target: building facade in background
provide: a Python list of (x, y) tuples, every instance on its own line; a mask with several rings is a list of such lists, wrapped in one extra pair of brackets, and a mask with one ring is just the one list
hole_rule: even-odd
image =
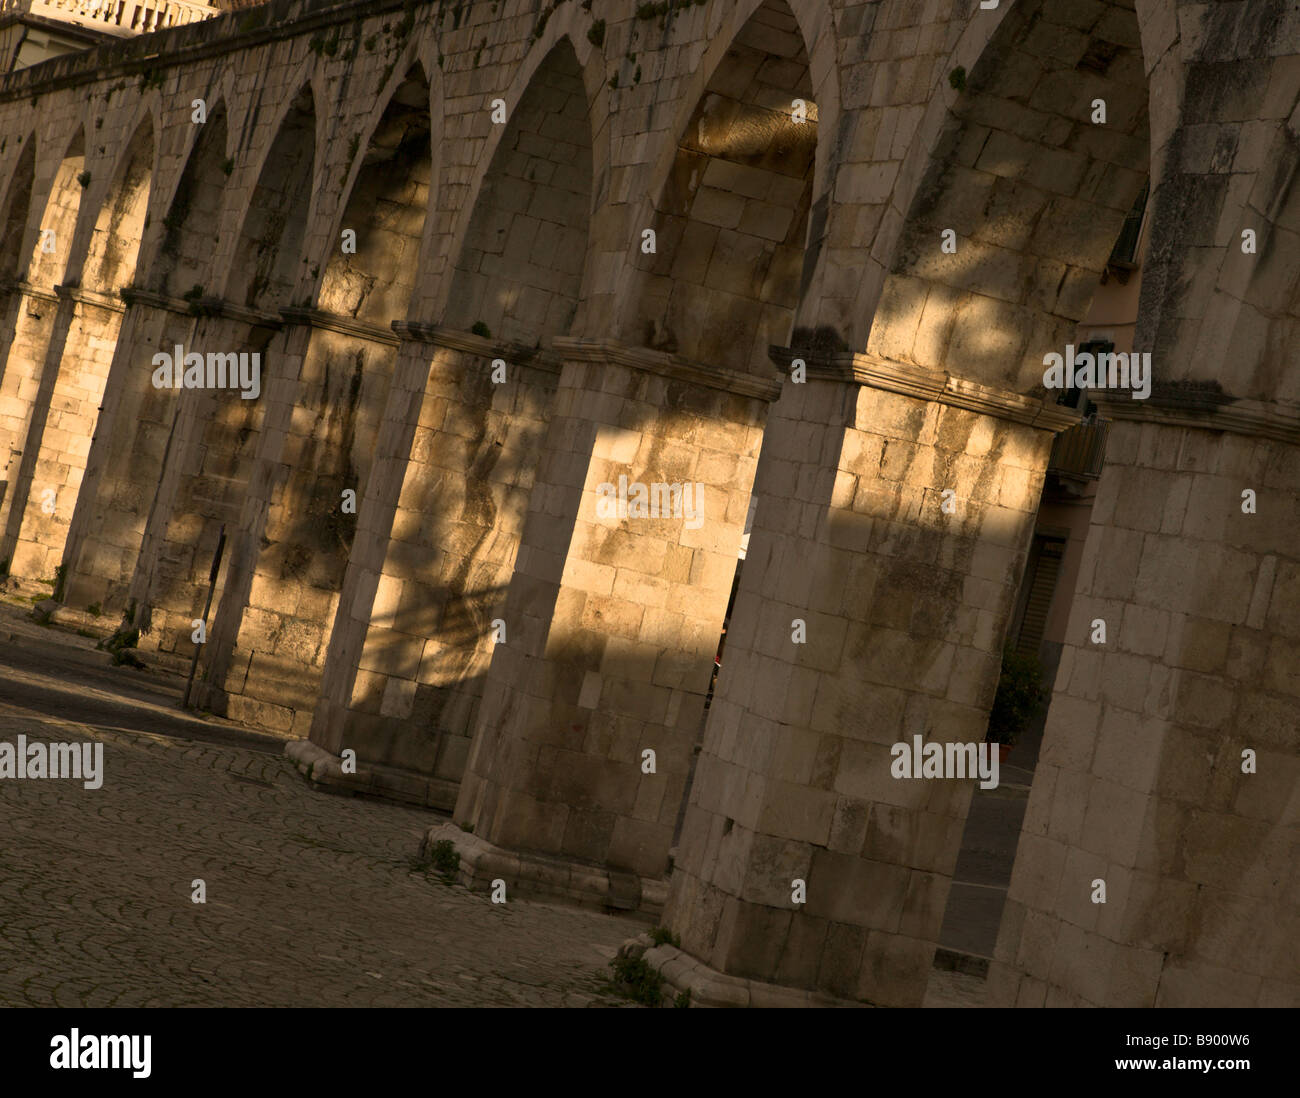
[(228, 5), (210, 5), (189, 0), (0, 0), (0, 72), (12, 73), (62, 55), (116, 40), (211, 18)]

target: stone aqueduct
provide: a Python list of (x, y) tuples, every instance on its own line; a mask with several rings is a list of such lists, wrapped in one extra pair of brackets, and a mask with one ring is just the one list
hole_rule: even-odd
[[(1107, 402), (1115, 421), (989, 986), (1002, 1004), (1300, 1004), (1300, 771), (1295, 718), (1300, 687), (1300, 9), (1281, 0), (1211, 3), (1147, 0), (894, 0), (367, 2), (303, 2), (257, 8), (47, 63), (0, 87), (1, 456), (7, 460), (0, 551), (16, 576), (60, 578), (64, 603), (130, 615), (146, 645), (187, 654), (221, 527), (229, 537), (201, 665), (204, 706), (295, 738), (290, 753), (315, 778), (453, 810), (466, 877), (658, 909), (707, 1000), (920, 1002), (932, 960), (972, 783), (892, 780), (888, 745), (906, 738), (981, 741), (1053, 435), (1071, 421), (1041, 385), (1043, 355), (1072, 341), (1126, 214), (1150, 177), (1150, 224), (1137, 343), (1155, 362), (1152, 399)], [(152, 355), (175, 348), (262, 353), (261, 395), (152, 387)], [(601, 520), (593, 489), (623, 473), (643, 481), (701, 481), (705, 522)], [(704, 700), (752, 492), (757, 505), (715, 701)], [(700, 729), (704, 735), (670, 875), (668, 857)]]

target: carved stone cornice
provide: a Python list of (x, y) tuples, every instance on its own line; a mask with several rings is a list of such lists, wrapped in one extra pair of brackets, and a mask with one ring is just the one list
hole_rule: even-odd
[(140, 287), (130, 286), (119, 289), (118, 294), (127, 307), (141, 305), (158, 310), (170, 312), (181, 315), (194, 316), (194, 311), (189, 300), (174, 297)]
[(47, 290), (25, 281), (18, 281), (10, 284), (10, 292), (15, 292), (23, 296), (35, 299), (57, 304), (60, 296), (52, 290)]
[(784, 380), (779, 377), (764, 377), (742, 373), (722, 367), (708, 366), (675, 354), (627, 345), (612, 339), (593, 340), (570, 337), (557, 337), (552, 340), (553, 347), (566, 361), (611, 363), (699, 386), (723, 391), (772, 403), (780, 396)]
[(1147, 400), (1139, 400), (1091, 397), (1106, 417), (1113, 420), (1135, 421), (1226, 432), (1271, 439), (1300, 447), (1300, 408), (1236, 398), (1216, 393), (1203, 393), (1194, 390), (1187, 393), (1153, 393)]
[(309, 326), (368, 341), (394, 347), (400, 345), (400, 338), (391, 330), (349, 317), (311, 308), (290, 307), (279, 310), (286, 324)]
[(198, 315), (219, 317), (245, 323), (251, 326), (278, 330), (283, 327), (283, 318), (276, 313), (268, 312), (239, 305), (222, 298), (205, 296), (197, 298), (193, 303), (193, 311)]
[(124, 313), (126, 307), (119, 296), (88, 290), (79, 286), (71, 286), (59, 284), (54, 286), (54, 292), (60, 300), (67, 300), (117, 313)]
[(815, 353), (774, 346), (768, 349), (774, 362), (788, 370), (795, 359), (804, 360), (807, 379), (847, 382), (934, 402), (1049, 431), (1057, 432), (1079, 423), (1079, 411), (1046, 400), (980, 384), (948, 373), (886, 359), (878, 355), (851, 352)]
[(438, 325), (399, 320), (392, 322), (391, 327), (402, 340), (430, 344), (490, 359), (500, 358), (512, 365), (526, 365), (552, 373), (559, 374), (563, 365), (562, 357), (553, 351), (512, 342), (496, 340), (459, 329)]

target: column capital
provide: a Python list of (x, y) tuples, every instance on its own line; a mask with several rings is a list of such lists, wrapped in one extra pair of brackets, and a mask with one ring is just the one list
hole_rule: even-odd
[(562, 368), (562, 360), (556, 353), (536, 346), (531, 347), (515, 342), (505, 342), (459, 329), (428, 323), (398, 320), (392, 322), (391, 327), (403, 341), (426, 343), (487, 358), (501, 358), (512, 364), (527, 365), (558, 374)]
[(391, 330), (350, 317), (312, 308), (298, 307), (280, 309), (280, 315), (286, 325), (299, 325), (326, 330), (376, 343), (395, 347), (400, 345), (401, 339)]
[(1104, 415), (1113, 420), (1137, 421), (1234, 433), (1267, 438), (1300, 447), (1300, 408), (1274, 403), (1235, 398), (1209, 386), (1194, 388), (1156, 388), (1148, 399), (1140, 401), (1110, 397), (1092, 398)]
[(820, 352), (798, 351), (788, 347), (771, 346), (768, 354), (781, 368), (788, 369), (796, 358), (804, 361), (808, 379), (846, 382), (944, 404), (1048, 431), (1058, 432), (1078, 423), (1081, 419), (1077, 411), (1040, 397), (1024, 395), (961, 378), (945, 371), (937, 371), (863, 352)]
[(772, 402), (780, 396), (784, 379), (747, 374), (717, 366), (709, 366), (678, 355), (637, 346), (630, 346), (613, 339), (593, 339), (569, 337), (556, 337), (551, 341), (554, 348), (565, 360), (588, 363), (601, 362), (623, 366), (698, 385)]
[(9, 292), (15, 292), (24, 296), (57, 304), (59, 297), (56, 292), (39, 287), (27, 281), (19, 280), (8, 285)]
[(70, 285), (58, 284), (54, 286), (54, 294), (61, 300), (67, 300), (86, 305), (91, 305), (111, 312), (124, 313), (126, 308), (119, 296), (89, 290), (77, 285)]
[(118, 289), (118, 295), (128, 308), (137, 305), (141, 305), (182, 315), (195, 315), (190, 300), (175, 297), (136, 286), (128, 286)]
[(211, 316), (243, 322), (251, 326), (267, 328), (279, 331), (284, 325), (284, 319), (276, 313), (239, 305), (223, 298), (204, 296), (191, 300), (190, 311), (199, 316)]

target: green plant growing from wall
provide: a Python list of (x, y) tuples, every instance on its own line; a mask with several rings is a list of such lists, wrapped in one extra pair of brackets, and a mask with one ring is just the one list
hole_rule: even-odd
[(668, 18), (676, 10), (683, 10), (693, 6), (705, 6), (709, 0), (682, 0), (678, 3), (673, 0), (659, 0), (659, 2), (640, 4), (636, 10), (635, 15), (638, 20), (647, 21), (660, 18), (662, 27), (666, 29)]
[(656, 946), (670, 945), (680, 949), (681, 944), (678, 936), (668, 929), (663, 927), (655, 927), (649, 932), (649, 936)]
[(403, 9), (404, 13), (401, 22), (397, 24), (394, 30), (394, 38), (399, 44), (405, 41), (413, 29), (415, 21), (415, 0), (404, 0)]
[(456, 851), (454, 843), (449, 840), (438, 840), (429, 847), (423, 865), (426, 871), (431, 869), (446, 884), (453, 884), (460, 865), (460, 854)]
[(108, 652), (114, 666), (128, 666), (142, 669), (144, 665), (135, 654), (139, 638), (139, 629), (130, 626), (130, 621), (124, 621), (112, 635), (99, 643), (97, 647)]
[(659, 1007), (663, 1000), (663, 979), (642, 957), (616, 956), (609, 963), (614, 975), (610, 986), (618, 994), (649, 1007)]

